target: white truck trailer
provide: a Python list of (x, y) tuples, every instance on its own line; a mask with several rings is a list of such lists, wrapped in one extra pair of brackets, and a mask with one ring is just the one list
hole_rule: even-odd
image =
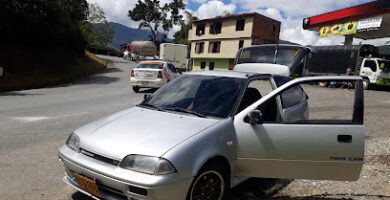
[(160, 59), (169, 61), (177, 68), (182, 71), (186, 71), (188, 70), (187, 61), (187, 50), (188, 46), (186, 45), (179, 44), (165, 43), (161, 43), (160, 46)]

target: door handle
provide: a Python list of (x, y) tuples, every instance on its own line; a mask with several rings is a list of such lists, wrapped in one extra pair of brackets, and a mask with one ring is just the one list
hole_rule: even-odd
[(343, 143), (351, 143), (352, 141), (352, 136), (350, 135), (338, 135), (337, 138), (338, 142)]

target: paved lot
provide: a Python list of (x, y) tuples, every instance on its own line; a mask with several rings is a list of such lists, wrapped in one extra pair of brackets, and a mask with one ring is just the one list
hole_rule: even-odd
[[(106, 115), (139, 103), (143, 97), (143, 93), (134, 94), (129, 85), (130, 69), (135, 65), (120, 58), (105, 57), (114, 61), (114, 67), (106, 72), (72, 84), (48, 88), (4, 93), (0, 93), (0, 199), (62, 199), (67, 200), (72, 199), (83, 200), (88, 198), (62, 183), (63, 169), (57, 162), (56, 152), (73, 130), (84, 124)], [(262, 199), (324, 199), (328, 200), (341, 199), (390, 199), (390, 126), (388, 122), (390, 118), (390, 91), (371, 90), (365, 92), (366, 102), (365, 110), (366, 128), (366, 164), (359, 181), (353, 182), (292, 180), (257, 179), (251, 179), (233, 190), (231, 196), (227, 199), (241, 199), (245, 200)]]

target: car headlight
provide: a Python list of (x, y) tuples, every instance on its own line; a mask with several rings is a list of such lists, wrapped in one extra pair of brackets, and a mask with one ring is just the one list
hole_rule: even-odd
[(170, 162), (165, 159), (156, 157), (145, 156), (141, 155), (128, 155), (121, 161), (120, 166), (120, 167), (140, 172), (150, 174), (158, 175), (162, 175), (174, 173), (176, 172), (176, 170)]
[(76, 151), (78, 151), (79, 147), (79, 144), (80, 140), (78, 136), (76, 134), (72, 133), (68, 138), (66, 142), (67, 146)]

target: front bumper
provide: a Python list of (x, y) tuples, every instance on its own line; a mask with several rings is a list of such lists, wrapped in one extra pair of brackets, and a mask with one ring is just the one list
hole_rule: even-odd
[(131, 82), (130, 80), (131, 86), (135, 87), (146, 88), (159, 88), (163, 86), (166, 82), (164, 79), (151, 79), (153, 80), (147, 79), (141, 79), (131, 78)]
[[(119, 167), (108, 164), (94, 159), (72, 150), (65, 145), (59, 149), (59, 160), (65, 169), (65, 173), (64, 182), (79, 191), (95, 199), (100, 199), (85, 191), (78, 187), (78, 184), (73, 174), (76, 173), (80, 173), (85, 174), (96, 179), (100, 193), (104, 199), (121, 200), (152, 200), (156, 199), (163, 200), (182, 200), (186, 198), (187, 191), (191, 184), (193, 177), (182, 179), (178, 178), (178, 174), (159, 176), (145, 174), (123, 169), (118, 169)], [(142, 194), (133, 192), (134, 188), (147, 192)]]

